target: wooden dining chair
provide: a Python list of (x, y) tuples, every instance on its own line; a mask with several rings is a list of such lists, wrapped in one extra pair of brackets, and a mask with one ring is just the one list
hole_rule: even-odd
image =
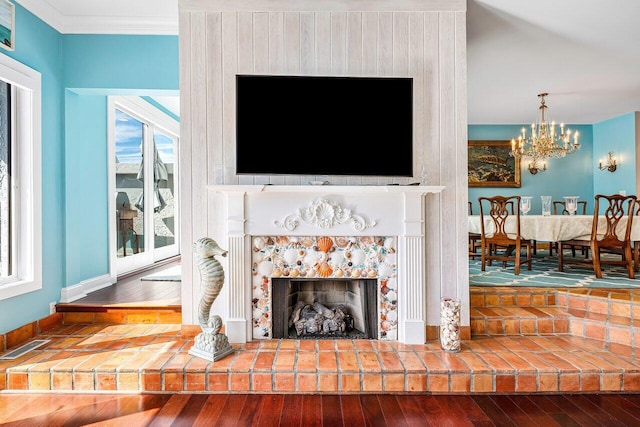
[[(481, 237), (480, 233), (476, 233), (468, 232), (469, 258), (472, 259), (476, 259), (477, 256), (479, 256), (478, 249), (480, 249), (480, 245)], [(471, 201), (468, 201), (468, 215), (474, 215), (473, 210), (473, 206)]]
[[(521, 238), (520, 227), (520, 209), (516, 209), (512, 214), (508, 204), (520, 206), (520, 196), (494, 196), (492, 197), (479, 197), (481, 233), (481, 270), (485, 271), (487, 263), (490, 266), (493, 260), (503, 261), (503, 268), (507, 262), (514, 262), (514, 274), (519, 275), (521, 263), (527, 263), (527, 269), (531, 271), (532, 253), (532, 241)], [(490, 219), (491, 228), (487, 229), (484, 218)], [(521, 250), (524, 246), (526, 250), (526, 257), (521, 259), (522, 255)], [(512, 224), (510, 220), (508, 228), (507, 223), (510, 216), (515, 219)]]
[[(578, 248), (581, 252), (581, 255), (586, 258), (589, 254), (589, 242), (585, 245), (569, 245), (562, 248), (565, 249), (570, 249), (573, 257), (576, 257), (576, 251)], [(569, 211), (566, 209), (566, 205), (565, 201), (552, 201), (553, 210), (553, 214), (556, 215), (560, 214), (563, 215), (570, 215)], [(578, 201), (576, 214), (583, 215), (587, 215), (587, 201)], [(558, 242), (551, 242), (549, 248), (549, 255), (552, 256), (554, 248), (558, 252)]]
[[(595, 200), (592, 227), (589, 243), (591, 254), (591, 259), (565, 259), (562, 250), (558, 251), (558, 265), (559, 271), (564, 271), (564, 264), (568, 263), (591, 266), (597, 278), (602, 278), (601, 264), (624, 266), (627, 270), (629, 279), (634, 279), (635, 266), (630, 235), (633, 221), (638, 204), (637, 199), (635, 195), (624, 196), (615, 194), (613, 195), (596, 195)], [(584, 241), (578, 240), (559, 241), (560, 245), (584, 245)], [(603, 253), (620, 255), (622, 259), (614, 259), (610, 257), (602, 257)], [(601, 209), (605, 214), (600, 215)], [(604, 221), (599, 220), (604, 217)]]

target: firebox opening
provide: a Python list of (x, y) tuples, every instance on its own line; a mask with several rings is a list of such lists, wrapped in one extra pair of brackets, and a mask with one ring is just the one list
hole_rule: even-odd
[(377, 315), (377, 279), (304, 279), (272, 278), (272, 293), (273, 317), (272, 338), (309, 339), (377, 339), (378, 334)]

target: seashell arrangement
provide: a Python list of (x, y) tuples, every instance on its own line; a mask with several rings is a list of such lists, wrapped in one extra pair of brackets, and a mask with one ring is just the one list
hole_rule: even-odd
[(378, 273), (380, 277), (389, 277), (393, 275), (394, 273), (394, 267), (388, 263), (387, 262), (383, 262), (379, 264), (378, 269)]
[(365, 260), (366, 259), (366, 255), (364, 251), (360, 249), (356, 249), (356, 250), (351, 251), (350, 260), (352, 262), (353, 266), (358, 266), (362, 264)]
[(297, 260), (299, 255), (298, 250), (293, 248), (289, 248), (284, 252), (283, 257), (286, 263), (290, 264), (294, 264)]
[[(397, 256), (395, 252), (396, 239), (392, 237), (366, 236), (362, 237), (347, 236), (254, 236), (252, 240), (252, 283), (254, 296), (257, 301), (271, 301), (271, 279), (281, 277), (313, 279), (346, 278), (379, 278), (378, 304), (380, 309), (378, 314), (380, 323), (385, 322), (379, 329), (379, 339), (392, 340), (397, 339), (397, 267)], [(253, 335), (258, 338), (271, 336), (271, 307), (255, 304), (252, 315)]]
[(441, 347), (444, 351), (453, 352), (460, 352), (460, 300), (449, 298), (441, 298), (440, 340)]
[(339, 236), (335, 238), (336, 246), (338, 246), (340, 248), (344, 248), (349, 244), (349, 240), (347, 237)]
[(255, 248), (259, 250), (264, 249), (264, 248), (266, 245), (266, 243), (264, 239), (260, 237), (256, 237), (253, 242)]
[(331, 267), (327, 262), (323, 262), (323, 263), (319, 265), (317, 269), (318, 273), (319, 276), (324, 277), (328, 277), (333, 273), (333, 269)]
[(273, 262), (269, 260), (263, 260), (258, 264), (257, 269), (258, 273), (262, 276), (266, 276), (266, 277), (270, 276), (273, 270), (274, 266)]
[(316, 243), (316, 247), (317, 245), (319, 251), (324, 252), (326, 253), (330, 251), (333, 246), (333, 240), (329, 237), (324, 236), (317, 239)]

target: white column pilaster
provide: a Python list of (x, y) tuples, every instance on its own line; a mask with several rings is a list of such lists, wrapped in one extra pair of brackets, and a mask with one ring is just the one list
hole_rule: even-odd
[(245, 233), (245, 192), (228, 192), (225, 197), (226, 209), (226, 226), (225, 230), (227, 238), (228, 260), (228, 270), (226, 276), (228, 290), (227, 294), (229, 311), (229, 317), (225, 322), (225, 331), (230, 343), (246, 343), (249, 338), (249, 325), (247, 313), (248, 290), (246, 284), (250, 284), (250, 280), (247, 276), (247, 258), (246, 254), (251, 254), (247, 247), (248, 237)]
[(425, 248), (424, 235), (425, 225), (423, 196), (418, 193), (404, 194), (404, 233), (399, 238), (399, 260), (400, 264), (398, 269), (399, 287), (398, 291), (399, 299), (398, 303), (399, 325), (399, 341), (408, 344), (424, 344), (426, 340), (426, 303), (425, 299), (426, 291)]

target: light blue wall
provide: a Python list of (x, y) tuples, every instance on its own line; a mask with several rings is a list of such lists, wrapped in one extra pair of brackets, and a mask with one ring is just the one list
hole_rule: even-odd
[(0, 54), (5, 54), (40, 72), (42, 76), (42, 104), (43, 290), (0, 301), (0, 333), (5, 333), (49, 315), (49, 302), (59, 302), (62, 288), (108, 273), (107, 230), (107, 174), (106, 95), (177, 95), (179, 91), (178, 36), (62, 35), (16, 3), (15, 28), (15, 51), (0, 50)]
[(30, 323), (49, 314), (49, 302), (59, 300), (61, 287), (64, 280), (64, 262), (63, 205), (64, 195), (63, 172), (63, 158), (64, 150), (63, 137), (62, 66), (60, 54), (62, 42), (61, 35), (19, 5), (15, 3), (15, 51), (0, 50), (0, 54), (5, 54), (41, 73), (42, 129), (42, 216), (43, 238), (43, 288), (35, 292), (0, 301), (0, 334)]
[[(553, 200), (563, 200), (562, 196), (577, 195), (582, 200), (588, 200), (587, 208), (590, 214), (593, 208), (593, 140), (592, 125), (567, 125), (571, 130), (580, 132), (579, 141), (581, 146), (580, 150), (561, 159), (552, 159), (547, 162), (547, 171), (532, 175), (528, 170), (525, 161), (521, 166), (521, 188), (505, 187), (470, 187), (468, 191), (469, 199), (474, 205), (474, 213), (477, 213), (477, 199), (481, 196), (508, 195), (533, 196), (531, 214), (541, 214), (540, 195), (551, 195)], [(510, 140), (519, 135), (523, 125), (469, 125), (468, 130), (469, 140)]]
[[(66, 265), (67, 275), (64, 286), (71, 286), (109, 273), (108, 231), (107, 110), (107, 95), (177, 95), (179, 87), (178, 36), (148, 36), (64, 35), (63, 42), (64, 86), (69, 89), (66, 94), (66, 174), (67, 189), (66, 194)], [(90, 168), (74, 167), (89, 162)], [(92, 203), (87, 203), (88, 193), (93, 193), (89, 198)]]
[[(593, 182), (594, 194), (614, 194), (624, 190), (629, 195), (636, 194), (636, 169), (635, 165), (636, 151), (636, 113), (629, 113), (593, 125), (594, 143), (594, 178)], [(618, 159), (618, 168), (614, 173), (598, 170), (597, 165), (599, 159), (605, 159), (609, 151), (613, 151)]]
[[(106, 93), (126, 95), (137, 94), (143, 95), (156, 94), (176, 94), (179, 87), (179, 56), (177, 36), (135, 36), (113, 35), (64, 35), (62, 47), (62, 61), (64, 65), (63, 84), (65, 88), (90, 88), (102, 90)], [(132, 89), (128, 93), (122, 89)]]
[(65, 154), (65, 204), (66, 278), (65, 285), (73, 285), (85, 280), (108, 274), (109, 270), (108, 221), (108, 207), (107, 192), (108, 188), (107, 157), (107, 96), (91, 95), (80, 95), (68, 90), (65, 95), (65, 139), (67, 147)]

